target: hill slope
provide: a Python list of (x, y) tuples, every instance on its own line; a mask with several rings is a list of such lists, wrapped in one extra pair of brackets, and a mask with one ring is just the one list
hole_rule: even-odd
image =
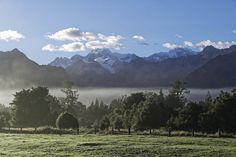
[(63, 80), (67, 79), (69, 77), (68, 76), (63, 68), (61, 68), (45, 65), (39, 65), (36, 63), (27, 58), (24, 54), (17, 49), (14, 49), (14, 50), (6, 52), (0, 52), (0, 86), (3, 87), (19, 87), (35, 85), (56, 86), (61, 85)]
[(207, 63), (198, 69), (189, 74), (185, 79), (189, 86), (194, 87), (203, 88), (201, 87), (208, 88), (227, 87), (229, 87), (236, 86), (236, 51), (225, 55), (221, 55), (211, 60)]

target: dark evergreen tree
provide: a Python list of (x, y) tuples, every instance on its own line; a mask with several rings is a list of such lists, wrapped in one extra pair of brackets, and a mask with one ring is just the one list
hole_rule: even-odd
[(23, 90), (19, 92), (18, 92), (14, 95), (14, 99), (11, 105), (13, 109), (13, 117), (15, 121), (15, 124), (20, 127), (32, 127), (36, 128), (42, 125), (47, 125), (48, 123), (47, 119), (50, 112), (49, 103), (50, 103), (48, 99), (49, 95), (49, 90), (45, 87), (38, 87), (36, 88), (32, 88), (27, 90)]
[(144, 94), (145, 93), (139, 92), (141, 93), (133, 93), (129, 96), (125, 98), (123, 102), (122, 108), (123, 116), (122, 114), (124, 127), (128, 129), (128, 134), (131, 134), (131, 129), (133, 125), (134, 125), (137, 118), (135, 118), (135, 113), (137, 113), (137, 109), (140, 109), (139, 105), (140, 106), (144, 102), (146, 98)]
[(199, 116), (202, 111), (202, 106), (199, 105), (199, 104), (191, 102), (190, 102), (184, 106), (184, 107), (179, 110), (178, 115), (174, 120), (174, 125), (175, 125), (177, 129), (181, 130), (192, 131), (193, 135), (195, 130), (199, 130), (199, 126), (198, 124), (199, 120)]

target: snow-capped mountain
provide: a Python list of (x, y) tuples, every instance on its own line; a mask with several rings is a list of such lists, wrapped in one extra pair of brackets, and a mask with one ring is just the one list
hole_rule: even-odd
[(196, 52), (191, 50), (192, 49), (182, 48), (176, 48), (174, 49), (173, 49), (167, 52), (163, 52), (155, 53), (145, 58), (148, 61), (154, 62), (158, 62), (166, 59), (173, 58), (185, 57), (186, 56), (194, 55), (198, 54)]
[(86, 63), (96, 62), (98, 63), (105, 69), (111, 73), (114, 73), (115, 71), (114, 64), (118, 62), (124, 62), (128, 63), (137, 58), (139, 58), (134, 54), (126, 54), (114, 53), (109, 50), (109, 49), (97, 49), (93, 50), (85, 56), (75, 55), (70, 58), (62, 57), (64, 58), (57, 58), (52, 62), (49, 65), (66, 68), (70, 66), (79, 61), (82, 61)]
[(54, 61), (49, 64), (52, 66), (61, 67), (65, 68), (71, 65), (72, 65), (72, 60), (68, 58), (64, 57), (57, 57)]
[(79, 61), (82, 61), (88, 63), (92, 62), (96, 62), (98, 63), (105, 69), (111, 73), (115, 73), (115, 63), (129, 63), (139, 58), (146, 60), (144, 61), (153, 62), (158, 62), (171, 58), (176, 58), (193, 55), (196, 55), (197, 53), (189, 49), (183, 48), (178, 48), (171, 50), (168, 52), (164, 52), (156, 53), (148, 57), (141, 58), (134, 54), (123, 54), (115, 52), (112, 52), (108, 49), (97, 49), (93, 50), (85, 56), (75, 55), (73, 57), (69, 58), (64, 57), (62, 58), (57, 58), (52, 62), (49, 65), (66, 68)]

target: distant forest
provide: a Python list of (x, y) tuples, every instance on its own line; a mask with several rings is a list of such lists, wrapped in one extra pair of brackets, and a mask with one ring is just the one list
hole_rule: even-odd
[(24, 89), (14, 94), (14, 100), (11, 102), (9, 108), (1, 104), (0, 111), (0, 127), (3, 129), (10, 128), (35, 128), (36, 132), (38, 127), (44, 126), (57, 128), (61, 130), (66, 129), (93, 128), (97, 131), (102, 130), (106, 130), (115, 131), (119, 133), (121, 129), (126, 129), (129, 135), (133, 131), (143, 131), (148, 130), (151, 134), (154, 130), (163, 129), (169, 132), (169, 136), (173, 130), (177, 130), (190, 131), (194, 136), (194, 132), (213, 133), (217, 132), (221, 135), (221, 132), (232, 133), (236, 133), (236, 89), (229, 92), (221, 91), (219, 95), (213, 99), (209, 92), (203, 101), (197, 102), (193, 102), (186, 99), (186, 95), (191, 93), (185, 86), (185, 83), (181, 81), (174, 82), (169, 90), (168, 94), (163, 94), (162, 90), (154, 92), (145, 93), (141, 92), (123, 96), (118, 99), (114, 99), (110, 104), (104, 104), (103, 101), (93, 101), (90, 106), (86, 106), (79, 101), (78, 91), (73, 88), (73, 82), (69, 81), (66, 81), (62, 90), (66, 96), (62, 97), (57, 97), (50, 95), (47, 87), (33, 87), (29, 89)]

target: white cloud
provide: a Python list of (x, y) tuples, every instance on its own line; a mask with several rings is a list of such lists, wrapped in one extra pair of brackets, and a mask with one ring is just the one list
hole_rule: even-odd
[(183, 36), (178, 34), (174, 35), (178, 38), (183, 38)]
[(45, 45), (42, 49), (44, 51), (50, 51), (50, 52), (54, 51), (58, 51), (58, 47), (54, 45), (50, 44)]
[(164, 43), (163, 46), (164, 47), (168, 49), (170, 49), (181, 48), (183, 46), (181, 45), (174, 44), (170, 43)]
[(236, 34), (236, 30), (233, 30), (232, 33)]
[(216, 48), (220, 49), (229, 48), (231, 46), (236, 44), (236, 42), (234, 41), (223, 41), (225, 42), (221, 41), (216, 41), (216, 42), (208, 40), (203, 40), (205, 41), (202, 41), (194, 45), (198, 48), (201, 49), (202, 49), (207, 46), (214, 46)]
[(0, 34), (0, 40), (3, 40), (8, 42), (9, 41), (19, 41), (19, 40), (24, 38), (24, 36), (20, 33), (16, 31), (12, 30), (4, 30), (6, 31), (1, 31)]
[(194, 47), (194, 44), (192, 42), (188, 41), (184, 41), (184, 47)]
[(72, 42), (74, 43), (65, 44), (60, 47), (60, 50), (63, 51), (70, 52), (85, 51), (86, 50), (84, 44), (80, 42)]
[(49, 51), (51, 52), (56, 51), (60, 51), (71, 52), (84, 51), (86, 50), (84, 44), (80, 42), (71, 42), (73, 43), (65, 44), (64, 44), (60, 46), (56, 46), (51, 44), (46, 45), (41, 49), (44, 51)]
[(67, 41), (65, 40), (74, 41), (80, 41), (84, 39), (85, 39), (81, 32), (78, 28), (66, 28), (68, 29), (64, 29), (57, 32), (53, 34), (49, 35), (48, 34), (48, 38), (61, 41)]
[(112, 48), (118, 50), (120, 49), (122, 45), (118, 42), (110, 41), (101, 41), (97, 40), (95, 41), (90, 41), (86, 43), (85, 44), (86, 48), (89, 49), (95, 49), (108, 48)]
[(135, 35), (131, 38), (138, 41), (145, 41), (145, 38), (143, 36), (139, 35)]
[(229, 48), (231, 46), (236, 44), (236, 42), (234, 41), (214, 41), (208, 40), (205, 40), (201, 41), (197, 43), (195, 43), (195, 44), (190, 41), (183, 41), (185, 42), (181, 45), (179, 45), (171, 43), (165, 43), (164, 42), (163, 47), (170, 49), (179, 48), (194, 48), (202, 50), (204, 48), (208, 46), (214, 46), (216, 48), (220, 49)]
[(90, 50), (100, 48), (104, 48), (119, 49), (122, 47), (121, 40), (124, 38), (120, 35), (109, 35), (107, 36), (100, 33), (98, 34), (91, 32), (83, 32), (79, 30), (81, 29), (75, 28), (68, 28), (59, 31), (53, 34), (46, 36), (50, 39), (61, 41), (69, 41), (72, 43), (65, 44), (58, 47), (56, 47), (53, 45), (49, 44), (43, 47), (42, 50), (45, 51), (59, 51), (72, 52)]

